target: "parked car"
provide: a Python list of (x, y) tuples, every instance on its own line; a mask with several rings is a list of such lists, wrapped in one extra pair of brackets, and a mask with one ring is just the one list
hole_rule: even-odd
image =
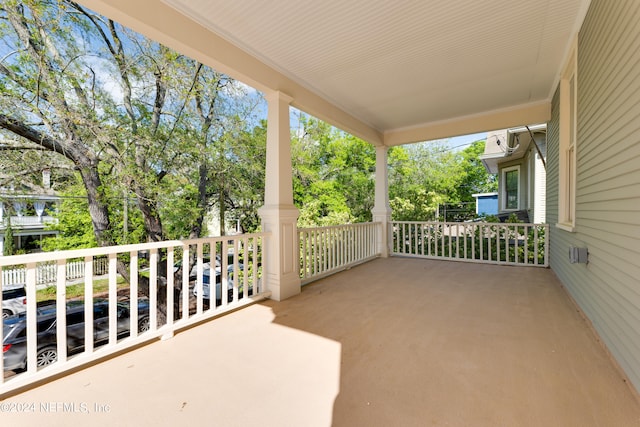
[(26, 292), (24, 287), (14, 287), (16, 288), (3, 289), (2, 294), (2, 318), (4, 319), (10, 316), (18, 314), (26, 311)]
[[(25, 369), (27, 365), (27, 330), (26, 315), (22, 314), (3, 319), (3, 354), (5, 370), (18, 370)], [(55, 305), (38, 309), (37, 322), (37, 367), (45, 366), (57, 360), (57, 349), (56, 312)], [(84, 304), (79, 302), (67, 304), (67, 351), (69, 355), (83, 350), (85, 342)], [(94, 329), (94, 346), (105, 345), (109, 337), (109, 302), (105, 300), (96, 300), (93, 305)], [(118, 337), (128, 336), (130, 331), (130, 307), (128, 302), (117, 302), (117, 331)], [(147, 299), (140, 299), (138, 306), (138, 331), (143, 332), (149, 329), (149, 304)]]
[[(189, 278), (191, 281), (196, 280), (197, 274), (197, 265), (195, 262), (191, 267), (189, 271)], [(229, 272), (233, 271), (234, 256), (233, 253), (229, 253), (228, 256), (227, 269)], [(206, 270), (210, 269), (210, 265), (211, 265), (209, 256), (204, 256), (203, 261), (203, 269)], [(216, 254), (215, 261), (215, 269), (221, 269), (222, 263), (220, 254)], [(174, 264), (173, 270), (175, 274), (182, 266), (182, 258)], [(244, 268), (243, 264), (239, 262), (238, 267), (242, 271)]]
[[(210, 299), (211, 270), (209, 264), (205, 263), (203, 267), (203, 299), (208, 300)], [(217, 301), (221, 300), (222, 276), (220, 267), (219, 266), (214, 269), (215, 275), (215, 282), (216, 292), (215, 296)], [(227, 285), (227, 291), (229, 295), (232, 295), (233, 289), (233, 266), (228, 266)], [(194, 286), (193, 293), (196, 297), (198, 294), (198, 287)], [(241, 265), (239, 269), (243, 269)]]
[[(210, 300), (211, 266), (210, 257), (205, 256), (203, 260), (203, 299)], [(216, 294), (216, 300), (221, 301), (222, 263), (220, 254), (216, 254), (215, 261), (215, 266), (214, 270), (215, 274)], [(234, 253), (228, 253), (227, 272), (227, 290), (229, 295), (232, 295), (233, 289), (234, 263)], [(192, 282), (196, 281), (197, 277), (197, 264), (193, 264), (189, 271), (189, 280)], [(182, 260), (179, 260), (174, 266), (174, 273), (178, 271), (182, 266)], [(198, 296), (198, 291), (197, 286), (194, 286), (193, 291), (194, 296)], [(238, 263), (238, 268), (240, 271), (244, 270), (244, 266), (242, 263)]]
[[(211, 282), (211, 270), (208, 264), (204, 264), (203, 273), (203, 299), (208, 301), (211, 297), (211, 292), (210, 288)], [(216, 291), (215, 296), (217, 305), (220, 305), (222, 294), (221, 290), (222, 288), (222, 278), (221, 269), (219, 266), (214, 269), (215, 275), (215, 285)], [(231, 301), (233, 297), (234, 277), (234, 269), (232, 264), (227, 269), (227, 289), (228, 301)], [(244, 292), (242, 283), (239, 284), (238, 290), (239, 296), (242, 297)], [(193, 295), (197, 297), (198, 293), (198, 289), (197, 285), (194, 285), (193, 290)], [(248, 295), (253, 295), (253, 288), (250, 284), (248, 291)], [(239, 263), (238, 267), (241, 272), (244, 268), (243, 265)]]

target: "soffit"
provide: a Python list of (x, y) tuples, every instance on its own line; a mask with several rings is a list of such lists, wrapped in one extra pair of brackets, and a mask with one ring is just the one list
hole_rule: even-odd
[(175, 8), (277, 70), (378, 130), (384, 132), (545, 101), (549, 98), (581, 12), (582, 0), (513, 1), (509, 0), (443, 2), (439, 0), (374, 0), (360, 1), (338, 0), (278, 0), (265, 2), (261, 0), (166, 0)]

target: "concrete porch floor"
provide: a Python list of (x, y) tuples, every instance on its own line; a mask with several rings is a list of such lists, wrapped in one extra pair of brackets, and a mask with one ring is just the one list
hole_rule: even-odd
[(157, 342), (0, 401), (2, 425), (183, 426), (553, 426), (640, 426), (640, 403), (568, 297), (551, 270), (536, 268), (506, 267), (413, 259), (392, 258), (376, 260), (304, 287), (300, 295), (280, 303), (272, 301), (257, 304), (180, 333), (170, 340)]

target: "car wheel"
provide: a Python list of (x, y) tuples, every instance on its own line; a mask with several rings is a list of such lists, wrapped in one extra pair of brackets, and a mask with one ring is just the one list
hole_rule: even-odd
[(57, 360), (57, 349), (53, 347), (46, 347), (37, 352), (37, 366), (40, 367), (46, 366), (53, 363)]
[(145, 318), (140, 319), (139, 323), (138, 332), (145, 332), (150, 330), (150, 321), (148, 317), (143, 317)]
[(2, 318), (4, 319), (10, 317), (12, 314), (12, 312), (8, 310), (4, 309), (3, 311), (2, 309)]

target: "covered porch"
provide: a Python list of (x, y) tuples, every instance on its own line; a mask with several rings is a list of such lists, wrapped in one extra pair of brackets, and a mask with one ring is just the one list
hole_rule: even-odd
[(284, 301), (263, 301), (178, 333), (170, 340), (158, 341), (3, 400), (2, 420), (12, 425), (83, 425), (156, 425), (329, 426), (449, 425), (453, 426), (636, 425), (640, 420), (640, 405), (633, 392), (551, 270), (531, 267), (517, 267), (395, 257), (379, 258), (305, 286), (300, 294)]

